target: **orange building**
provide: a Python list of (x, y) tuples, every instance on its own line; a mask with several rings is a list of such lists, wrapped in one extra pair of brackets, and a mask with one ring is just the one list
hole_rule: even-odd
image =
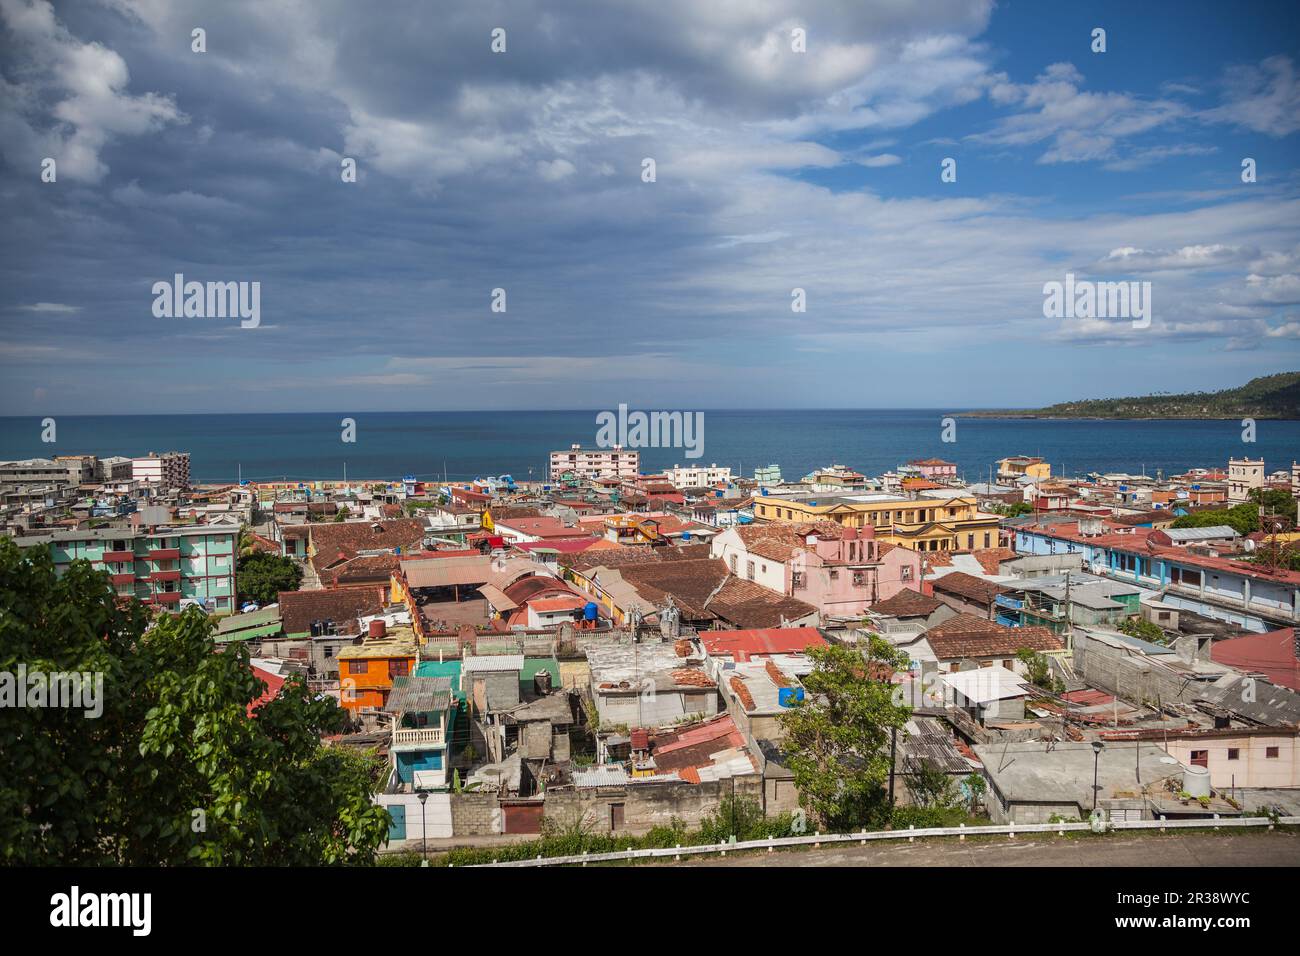
[(378, 710), (386, 704), (395, 677), (413, 675), (418, 659), (418, 653), (413, 628), (399, 625), (387, 633), (341, 649), (338, 654), (341, 700), (341, 704), (355, 717), (368, 710)]

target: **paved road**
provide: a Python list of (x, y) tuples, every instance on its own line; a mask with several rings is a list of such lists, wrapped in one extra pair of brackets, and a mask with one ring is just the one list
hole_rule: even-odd
[(953, 840), (891, 844), (845, 845), (812, 850), (738, 855), (725, 858), (715, 856), (667, 863), (673, 866), (899, 866), (992, 867), (1059, 866), (1104, 867), (1145, 866), (1300, 866), (1300, 833), (1276, 831), (1272, 833), (1134, 835), (1082, 838), (1031, 838), (970, 840), (964, 843)]

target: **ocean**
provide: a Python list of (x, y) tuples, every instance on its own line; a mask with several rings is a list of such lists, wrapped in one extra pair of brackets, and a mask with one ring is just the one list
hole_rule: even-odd
[[(596, 443), (595, 411), (486, 411), (105, 416), (59, 416), (55, 443), (42, 443), (39, 417), (0, 417), (0, 460), (79, 454), (140, 456), (151, 451), (189, 451), (194, 481), (339, 479), (352, 478), (448, 477), (455, 480), (510, 473), (517, 480), (544, 479), (550, 450)], [(641, 448), (643, 472), (681, 464), (720, 464), (751, 477), (755, 467), (778, 464), (786, 480), (799, 478), (816, 468), (839, 462), (871, 476), (916, 458), (939, 457), (955, 462), (968, 481), (984, 480), (996, 459), (1016, 454), (1043, 456), (1058, 474), (1119, 471), (1177, 474), (1191, 467), (1225, 467), (1230, 456), (1264, 457), (1268, 472), (1288, 468), (1300, 455), (1300, 421), (1259, 421), (1254, 444), (1244, 442), (1239, 421), (1123, 421), (957, 418), (954, 442), (942, 441), (944, 410), (705, 410), (703, 456), (688, 460), (681, 449)], [(344, 417), (356, 420), (355, 443), (342, 442)]]

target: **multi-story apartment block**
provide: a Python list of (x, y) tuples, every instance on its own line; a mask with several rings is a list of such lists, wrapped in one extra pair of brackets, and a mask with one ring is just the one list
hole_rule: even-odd
[(616, 446), (606, 449), (588, 449), (576, 444), (564, 451), (552, 451), (550, 455), (550, 480), (555, 483), (569, 477), (577, 479), (615, 478), (619, 479), (635, 477), (639, 472), (639, 452)]
[(1249, 500), (1249, 490), (1265, 487), (1264, 459), (1233, 459), (1229, 460), (1228, 477), (1228, 501), (1233, 502), (1244, 502)]
[(134, 480), (158, 485), (164, 488), (185, 488), (189, 486), (190, 476), (190, 454), (175, 451), (158, 454), (151, 452), (147, 456), (132, 459), (132, 476)]
[(175, 609), (183, 599), (192, 599), (211, 611), (232, 611), (236, 598), (237, 528), (196, 527), (159, 527), (146, 530), (107, 528), (67, 531), (15, 538), (20, 547), (48, 547), (60, 574), (74, 561), (80, 558), (109, 573), (111, 584), (119, 595)]
[(11, 488), (28, 485), (52, 485), (61, 486), (88, 483), (95, 480), (96, 466), (96, 456), (59, 456), (53, 459), (38, 458), (0, 462), (0, 488)]
[(663, 473), (667, 480), (676, 488), (695, 488), (710, 487), (719, 483), (731, 481), (731, 467), (720, 467), (715, 464), (708, 466), (685, 466), (675, 465)]
[(761, 521), (813, 522), (831, 520), (850, 528), (875, 527), (875, 541), (899, 545), (918, 551), (952, 551), (990, 548), (998, 545), (998, 516), (980, 512), (973, 496), (948, 496), (935, 492), (933, 497), (924, 494), (916, 498), (884, 494), (782, 497), (760, 496), (753, 499), (754, 518)]

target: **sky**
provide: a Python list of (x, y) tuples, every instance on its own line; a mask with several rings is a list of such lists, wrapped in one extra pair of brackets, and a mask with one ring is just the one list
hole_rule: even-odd
[[(1031, 0), (788, 2), (784, 0), (534, 0), (360, 4), (333, 0), (0, 0), (0, 415), (561, 408), (1031, 407), (1069, 399), (1224, 388), (1300, 365), (1300, 8), (1292, 3), (1044, 3)], [(1069, 274), (1086, 281), (1150, 282), (1151, 319), (1044, 317), (1044, 286)], [(158, 317), (153, 286), (181, 273), (186, 281), (259, 283), (259, 325), (229, 317)], [(505, 290), (505, 311), (493, 311), (493, 289)]]

